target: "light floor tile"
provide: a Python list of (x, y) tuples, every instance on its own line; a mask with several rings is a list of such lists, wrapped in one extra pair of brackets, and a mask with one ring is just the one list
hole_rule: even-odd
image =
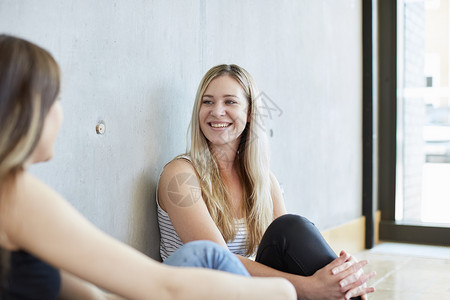
[(447, 250), (450, 254), (450, 247), (440, 247), (389, 243), (388, 246), (382, 244), (372, 249), (358, 253), (354, 256), (360, 260), (365, 259), (369, 260), (369, 265), (365, 267), (365, 272), (376, 271), (377, 275), (368, 284), (375, 287), (376, 292), (369, 295), (369, 299), (392, 299), (396, 300), (433, 299), (439, 299), (450, 300), (450, 255), (447, 259)]

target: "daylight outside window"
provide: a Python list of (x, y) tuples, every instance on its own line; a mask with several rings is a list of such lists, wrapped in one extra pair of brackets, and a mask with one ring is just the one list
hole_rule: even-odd
[(450, 102), (449, 94), (450, 78), (449, 74), (450, 66), (449, 52), (450, 48), (450, 32), (449, 28), (450, 0), (398, 0), (397, 65), (398, 74), (397, 85), (398, 89), (397, 126), (397, 177), (396, 220), (406, 223), (438, 223), (444, 226), (450, 226)]

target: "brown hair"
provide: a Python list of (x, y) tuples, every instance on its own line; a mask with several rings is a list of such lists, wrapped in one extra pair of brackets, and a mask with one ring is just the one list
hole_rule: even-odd
[[(58, 65), (49, 52), (30, 42), (16, 37), (1, 34), (0, 39), (0, 206), (0, 210), (6, 199), (5, 188), (14, 181), (15, 174), (22, 170), (26, 161), (36, 147), (41, 135), (45, 118), (47, 114), (57, 97), (60, 87), (60, 73)], [(0, 270), (2, 277), (2, 282), (8, 266), (8, 251), (0, 248)]]
[(60, 86), (60, 73), (58, 65), (49, 52), (25, 40), (6, 35), (0, 35), (0, 156), (0, 184), (5, 177), (22, 169), (24, 163), (38, 143), (42, 130), (45, 117), (58, 95)]

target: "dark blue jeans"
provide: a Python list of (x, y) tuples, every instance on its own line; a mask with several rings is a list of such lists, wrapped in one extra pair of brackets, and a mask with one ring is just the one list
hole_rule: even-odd
[[(273, 221), (264, 234), (257, 252), (256, 261), (273, 268), (284, 272), (304, 276), (311, 276), (317, 271), (333, 261), (337, 256), (321, 235), (319, 231), (312, 222), (305, 218), (297, 215), (288, 214), (280, 217)], [(361, 299), (359, 296), (351, 299)]]

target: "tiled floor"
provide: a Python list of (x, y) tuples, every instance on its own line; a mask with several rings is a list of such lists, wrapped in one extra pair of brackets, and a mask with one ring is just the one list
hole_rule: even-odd
[(376, 292), (369, 295), (369, 299), (373, 300), (377, 299), (412, 300), (424, 300), (433, 299), (450, 300), (450, 247), (442, 247), (418, 245), (390, 243), (382, 243), (373, 249), (361, 252), (354, 255), (360, 260), (365, 259), (369, 260), (369, 265), (364, 268), (366, 272), (374, 270), (378, 273), (368, 284), (375, 287)]

